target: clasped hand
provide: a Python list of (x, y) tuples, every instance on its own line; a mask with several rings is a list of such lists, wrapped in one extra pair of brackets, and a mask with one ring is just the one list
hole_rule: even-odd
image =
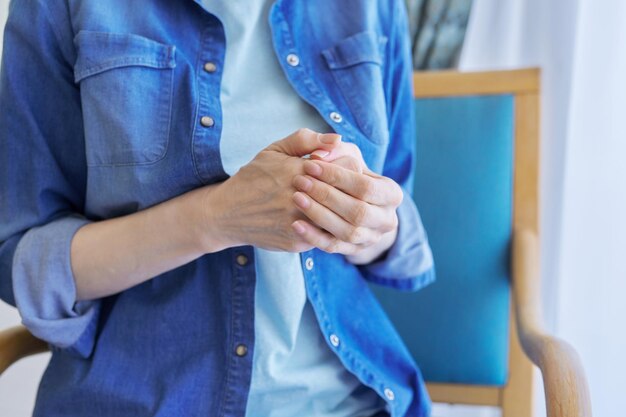
[[(218, 224), (223, 247), (228, 247), (248, 244), (267, 249), (294, 252), (302, 252), (316, 247), (327, 252), (345, 254), (353, 263), (366, 263), (387, 250), (395, 240), (398, 222), (396, 210), (404, 197), (401, 188), (391, 179), (374, 173), (368, 169), (358, 148), (352, 144), (342, 142), (338, 134), (320, 134), (307, 129), (301, 129), (261, 151), (249, 164), (214, 190), (212, 204), (207, 204), (207, 215), (212, 217), (208, 224)], [(303, 157), (310, 154), (309, 160)]]

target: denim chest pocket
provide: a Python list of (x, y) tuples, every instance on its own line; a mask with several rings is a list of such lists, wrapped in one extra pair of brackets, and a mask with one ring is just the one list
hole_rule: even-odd
[(364, 31), (348, 37), (340, 41), (332, 47), (321, 52), (342, 94), (346, 101), (359, 128), (372, 142), (379, 144), (388, 142), (388, 122), (382, 72), (383, 52), (387, 39), (373, 31)]
[(87, 165), (92, 166), (113, 166), (150, 164), (161, 160), (167, 152), (170, 132), (175, 61), (175, 48), (138, 35), (80, 31), (76, 36), (77, 59), (74, 69), (75, 82), (79, 84), (84, 125)]

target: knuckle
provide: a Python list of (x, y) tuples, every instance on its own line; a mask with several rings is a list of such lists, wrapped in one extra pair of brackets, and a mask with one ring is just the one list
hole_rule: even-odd
[(341, 177), (339, 170), (335, 167), (329, 164), (325, 167), (324, 171), (327, 173), (327, 177), (328, 181), (332, 184), (335, 184), (339, 182)]
[(308, 238), (307, 237), (307, 241), (312, 246), (321, 248), (325, 246), (325, 242), (322, 235), (321, 237), (317, 230), (316, 232), (312, 232)]
[(346, 162), (346, 168), (352, 171), (357, 172), (361, 172), (361, 164), (359, 160), (353, 157), (349, 156), (348, 155)]
[(387, 224), (387, 230), (385, 231), (389, 232), (394, 230), (398, 227), (399, 223), (398, 217), (394, 210), (393, 216), (391, 216), (390, 220)]
[(355, 256), (359, 255), (360, 253), (364, 251), (366, 247), (353, 245), (350, 251), (350, 255)]
[(393, 210), (385, 216), (384, 220), (381, 223), (380, 227), (376, 228), (381, 232), (386, 233), (390, 232), (396, 229), (398, 225), (398, 219), (397, 215), (394, 210)]
[(323, 250), (328, 253), (337, 253), (339, 249), (339, 241), (335, 238), (333, 238), (325, 247)]
[(375, 187), (372, 181), (366, 180), (362, 182), (361, 182), (358, 188), (359, 195), (362, 199), (367, 200), (371, 199), (375, 194), (376, 192)]
[(393, 205), (397, 207), (401, 204), (404, 198), (404, 193), (402, 189), (395, 181), (391, 180), (390, 181), (392, 184), (393, 194), (395, 198), (393, 200)]
[(310, 129), (306, 128), (298, 128), (294, 133), (295, 136), (304, 136), (308, 135), (312, 132)]
[(357, 156), (357, 157), (361, 157), (361, 153), (360, 149), (356, 144), (349, 142), (345, 144), (346, 145), (350, 151), (350, 153)]
[(390, 195), (389, 204), (391, 205), (398, 206), (402, 202), (404, 195), (402, 188), (392, 179), (387, 177), (381, 177), (382, 183), (385, 189), (389, 190), (389, 197)]
[(364, 228), (359, 226), (350, 229), (347, 235), (346, 240), (348, 242), (353, 244), (357, 244), (361, 242), (363, 239), (365, 232)]
[(321, 236), (318, 236), (314, 238), (311, 243), (316, 247), (321, 248), (323, 248), (328, 245)]
[(373, 233), (372, 233), (371, 237), (368, 243), (370, 245), (372, 245), (377, 243), (382, 239), (382, 235), (384, 235), (380, 232), (375, 232)]
[(341, 253), (343, 244), (341, 240), (336, 238), (334, 238), (333, 241), (332, 253)]
[(322, 204), (328, 203), (330, 198), (330, 188), (326, 186), (317, 184), (319, 185), (314, 186), (314, 191), (316, 195), (318, 198), (318, 202)]
[(363, 224), (368, 216), (369, 212), (369, 207), (367, 203), (362, 202), (358, 202), (355, 206), (352, 213), (352, 218), (353, 222), (356, 226)]

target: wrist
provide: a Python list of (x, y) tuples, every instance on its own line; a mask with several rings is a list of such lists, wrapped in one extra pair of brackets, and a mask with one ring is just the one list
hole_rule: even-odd
[(221, 184), (217, 184), (203, 187), (190, 192), (186, 195), (185, 204), (186, 209), (184, 210), (187, 229), (188, 233), (198, 251), (204, 254), (217, 252), (234, 245), (229, 245), (225, 238), (226, 236), (220, 231), (219, 220), (223, 211), (223, 202), (218, 195), (218, 189)]

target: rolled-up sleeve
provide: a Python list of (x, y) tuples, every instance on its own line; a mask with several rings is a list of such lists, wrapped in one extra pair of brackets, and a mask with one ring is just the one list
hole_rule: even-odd
[(360, 266), (361, 272), (366, 279), (379, 284), (403, 290), (417, 290), (435, 280), (435, 269), (432, 255), (425, 230), (412, 196), (414, 179), (416, 147), (416, 131), (413, 102), (412, 71), (412, 62), (406, 13), (403, 1), (395, 1), (392, 30), (389, 35), (388, 50), (385, 61), (385, 86), (388, 114), (390, 139), (382, 174), (393, 179), (403, 188), (405, 198), (397, 210), (399, 226), (396, 241), (383, 257), (370, 264)]
[(47, 7), (60, 7), (61, 2), (53, 2), (54, 6), (38, 1), (16, 1), (11, 3), (4, 39), (2, 66), (0, 70), (0, 298), (17, 307), (25, 326), (36, 336), (58, 348), (73, 350), (83, 356), (88, 355), (93, 346), (99, 308), (99, 301), (76, 303), (76, 292), (70, 257), (71, 241), (77, 230), (88, 222), (83, 216), (86, 171), (82, 117), (79, 92), (73, 81), (72, 63), (74, 54), (70, 23), (60, 10), (52, 10)]
[(70, 216), (51, 222), (43, 226), (30, 229), (20, 240), (17, 246), (13, 260), (13, 289), (15, 300), (24, 324), (35, 336), (60, 348), (72, 348), (83, 354), (91, 350), (92, 335), (95, 330), (95, 318), (98, 313), (99, 303), (92, 301), (76, 302), (76, 290), (70, 262), (70, 245), (75, 232), (89, 222), (77, 216)]

